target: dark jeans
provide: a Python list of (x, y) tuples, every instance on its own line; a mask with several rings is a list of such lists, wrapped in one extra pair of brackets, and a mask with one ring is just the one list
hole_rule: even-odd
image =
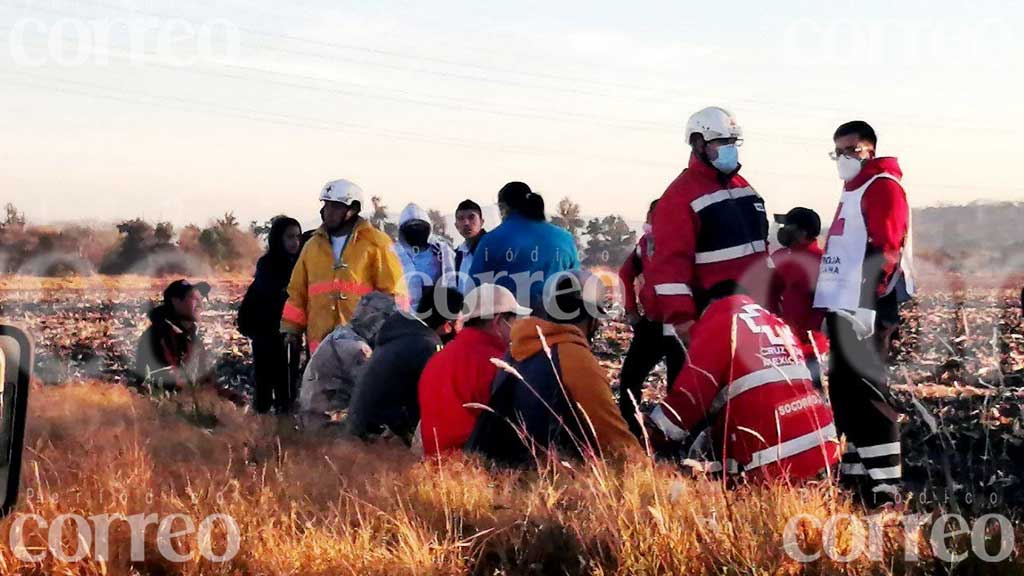
[(268, 413), (272, 408), (279, 414), (286, 413), (291, 410), (297, 392), (293, 384), (297, 379), (289, 377), (289, 368), (283, 335), (260, 336), (252, 339), (253, 359), (255, 376), (254, 397), (254, 410), (258, 413)]
[(880, 316), (875, 335), (864, 340), (858, 340), (850, 321), (831, 313), (826, 317), (830, 346), (829, 394), (837, 432), (846, 436), (847, 444), (840, 469), (840, 475), (843, 483), (859, 490), (867, 505), (879, 504), (881, 496), (873, 491), (877, 486), (898, 484), (901, 480), (901, 453), (898, 417), (888, 384), (885, 354), (893, 326)]
[(674, 336), (664, 336), (662, 324), (643, 318), (633, 328), (634, 336), (623, 364), (620, 376), (619, 403), (621, 413), (633, 433), (642, 438), (642, 428), (636, 417), (636, 406), (633, 402), (639, 403), (642, 399), (643, 385), (648, 375), (663, 358), (667, 368), (668, 386), (672, 385), (682, 368), (684, 361), (684, 355), (681, 345)]

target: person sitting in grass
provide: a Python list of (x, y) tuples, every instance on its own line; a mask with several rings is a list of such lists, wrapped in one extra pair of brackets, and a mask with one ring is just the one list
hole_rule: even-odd
[(381, 435), (388, 431), (411, 445), (415, 430), (420, 419), (420, 412), (417, 398), (418, 382), (427, 363), (456, 333), (463, 302), (462, 294), (450, 287), (426, 286), (423, 290), (414, 315), (395, 314), (385, 322), (378, 334), (373, 356), (357, 383), (346, 425), (347, 433), (368, 440)]
[(323, 430), (336, 428), (339, 432), (343, 414), (348, 407), (357, 382), (370, 358), (377, 335), (383, 324), (397, 310), (393, 296), (380, 292), (371, 292), (360, 299), (348, 324), (338, 327), (327, 336), (312, 355), (305, 369), (299, 393), (299, 420), (306, 430)]
[(473, 289), (466, 297), (466, 312), (463, 328), (452, 342), (428, 362), (419, 380), (419, 403), (422, 421), (421, 425), (424, 454), (429, 457), (442, 453), (460, 450), (472, 431), (481, 410), (471, 404), (486, 404), (490, 398), (490, 390), (497, 368), (491, 359), (504, 357), (509, 344), (512, 327), (518, 316), (529, 315), (530, 309), (519, 305), (512, 292), (503, 287), (485, 283)]
[(606, 314), (604, 309), (605, 289), (599, 278), (582, 269), (560, 273), (551, 283), (554, 290), (545, 290), (543, 305), (546, 319), (530, 317), (513, 325), (508, 362), (498, 372), (492, 387), (489, 410), (482, 412), (466, 445), (467, 451), (481, 454), (498, 463), (514, 466), (526, 465), (554, 449), (560, 454), (621, 460), (643, 454), (638, 440), (630, 431), (613, 397), (607, 372), (598, 362), (590, 347)]
[(193, 284), (182, 278), (168, 285), (162, 293), (162, 303), (152, 308), (148, 314), (150, 325), (139, 338), (136, 348), (135, 369), (138, 384), (151, 390), (176, 391), (188, 386), (209, 383), (209, 363), (204, 345), (198, 331), (203, 304), (212, 287), (206, 282)]

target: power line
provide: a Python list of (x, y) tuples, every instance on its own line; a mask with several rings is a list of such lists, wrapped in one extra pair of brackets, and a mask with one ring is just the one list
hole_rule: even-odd
[[(678, 97), (666, 98), (663, 92), (644, 95), (612, 93), (568, 87), (526, 83), (505, 78), (498, 78), (384, 62), (264, 45), (264, 49), (281, 53), (312, 57), (332, 61), (343, 61), (363, 66), (432, 75), (466, 81), (541, 90), (550, 90), (578, 95), (622, 99), (630, 101), (651, 101), (678, 104), (681, 97), (693, 102), (706, 101), (710, 99), (670, 89)], [(562, 82), (576, 82), (642, 92), (649, 90), (635, 84), (627, 84), (512, 69), (495, 68), (477, 64), (402, 52), (334, 42), (329, 42), (244, 27), (236, 27), (242, 31), (256, 35), (340, 50), (356, 51), (378, 56), (446, 64), (528, 76)], [(802, 111), (794, 112), (786, 108), (794, 103), (773, 103), (762, 99), (732, 98), (736, 102), (745, 102), (755, 109), (778, 111), (795, 116), (808, 116), (808, 110), (816, 110), (833, 115), (849, 113), (838, 109), (802, 103), (797, 104)], [(78, 2), (112, 10), (125, 11), (153, 18), (178, 18), (174, 15), (140, 10), (130, 7), (112, 5), (94, 0), (78, 0)], [(933, 116), (924, 117), (899, 114), (901, 121), (935, 128), (940, 127)], [(958, 121), (943, 121), (942, 129), (974, 126), (974, 121), (963, 119)], [(620, 127), (641, 130), (657, 130), (657, 128), (634, 127), (626, 120)], [(64, 15), (68, 13), (37, 6), (31, 8)], [(789, 141), (818, 142), (810, 139), (789, 137)], [(1010, 134), (1011, 130), (995, 128), (990, 131)], [(497, 111), (477, 110), (492, 113), (503, 113)], [(503, 114), (512, 115), (518, 114), (507, 111)], [(551, 117), (543, 119), (558, 119)]]
[[(335, 121), (326, 122), (321, 119), (307, 118), (291, 115), (271, 113), (250, 109), (227, 107), (216, 103), (169, 96), (158, 96), (143, 92), (118, 88), (116, 93), (109, 87), (60, 78), (26, 75), (8, 76), (5, 82), (18, 85), (125, 102), (164, 106), (192, 111), (217, 113), (239, 118), (331, 132), (353, 132), (417, 142), (463, 147), (475, 150), (488, 149), (502, 152), (543, 156), (564, 156), (650, 166), (677, 166), (677, 163), (644, 159), (582, 153), (557, 149), (478, 141), (448, 137), (438, 137), (415, 132), (377, 128), (369, 125)], [(122, 94), (134, 94), (137, 98), (127, 98)], [(73, 86), (60, 86), (61, 82)]]

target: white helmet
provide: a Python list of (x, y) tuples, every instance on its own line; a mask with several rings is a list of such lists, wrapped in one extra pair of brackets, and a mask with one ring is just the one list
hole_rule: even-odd
[(718, 107), (707, 107), (693, 114), (688, 120), (686, 128), (686, 139), (689, 144), (694, 133), (701, 134), (705, 141), (723, 138), (742, 138), (742, 130), (738, 124), (734, 115), (728, 110)]
[(363, 203), (363, 192), (359, 186), (348, 180), (340, 179), (329, 182), (325, 185), (320, 193), (319, 198), (322, 201), (340, 202), (346, 205), (350, 205), (354, 202), (359, 202), (362, 207)]

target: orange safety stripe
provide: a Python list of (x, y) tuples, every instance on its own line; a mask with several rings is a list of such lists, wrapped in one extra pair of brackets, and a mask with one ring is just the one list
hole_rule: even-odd
[(395, 295), (396, 306), (399, 310), (406, 311), (410, 311), (411, 300), (409, 296), (405, 294), (400, 293)]
[(327, 281), (311, 284), (308, 289), (309, 296), (313, 296), (335, 292), (339, 292), (343, 294), (362, 296), (373, 291), (373, 287), (367, 284), (359, 282), (334, 279), (334, 280)]
[(300, 326), (307, 326), (307, 317), (305, 312), (291, 303), (292, 302), (287, 302), (284, 307), (282, 314), (282, 319)]

